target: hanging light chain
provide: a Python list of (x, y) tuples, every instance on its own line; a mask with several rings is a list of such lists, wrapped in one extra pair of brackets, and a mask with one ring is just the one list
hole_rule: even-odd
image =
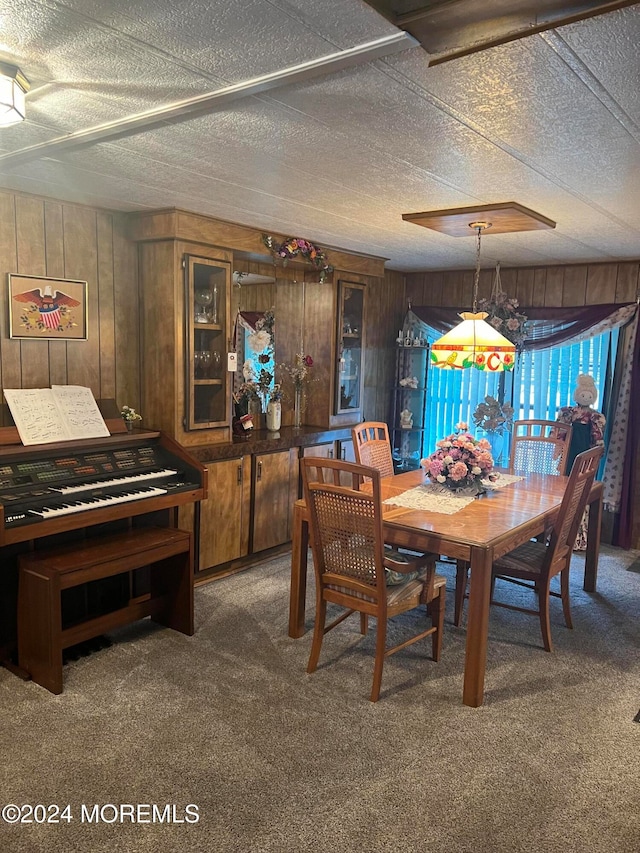
[(477, 304), (479, 284), (481, 257), (481, 232), (491, 227), (492, 223), (484, 221), (470, 222), (469, 226), (477, 231), (476, 262), (473, 287), (473, 294), (472, 307), (473, 313), (477, 313)]

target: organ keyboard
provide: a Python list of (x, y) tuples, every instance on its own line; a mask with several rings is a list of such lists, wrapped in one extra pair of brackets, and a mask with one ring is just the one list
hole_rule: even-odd
[(202, 500), (206, 495), (206, 470), (177, 443), (159, 432), (141, 432), (133, 434), (118, 434), (96, 439), (45, 445), (0, 447), (0, 546), (164, 509)]

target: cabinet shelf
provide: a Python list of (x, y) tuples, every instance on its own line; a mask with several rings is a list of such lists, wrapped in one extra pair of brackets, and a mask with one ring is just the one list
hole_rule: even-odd
[(360, 340), (360, 336), (361, 337), (359, 333), (343, 333), (342, 335), (343, 339)]
[(204, 323), (194, 322), (193, 327), (194, 331), (202, 330), (219, 331), (223, 331), (224, 327), (220, 324)]
[[(419, 466), (419, 459), (423, 456), (424, 440), (427, 431), (425, 427), (425, 409), (427, 385), (428, 357), (428, 349), (425, 347), (396, 345), (396, 366), (392, 397), (393, 405), (393, 423), (391, 433), (394, 457), (398, 470), (407, 470)], [(417, 379), (418, 387), (414, 388), (399, 384), (403, 379)], [(408, 418), (411, 413), (413, 425), (409, 427), (403, 427), (401, 421)], [(403, 416), (405, 409), (408, 413)]]
[[(226, 347), (230, 325), (230, 264), (225, 260), (204, 256), (184, 254), (185, 282), (186, 343), (185, 350), (185, 431), (228, 427), (230, 416), (230, 379), (225, 369)], [(206, 317), (208, 322), (199, 322), (199, 317)], [(215, 318), (217, 322), (209, 322)]]

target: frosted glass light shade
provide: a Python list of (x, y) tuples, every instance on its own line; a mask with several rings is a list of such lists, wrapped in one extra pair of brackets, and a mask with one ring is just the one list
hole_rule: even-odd
[(25, 107), (25, 94), (29, 87), (28, 82), (17, 67), (0, 63), (0, 126), (6, 126), (17, 123), (25, 119), (26, 112)]
[(516, 348), (514, 344), (498, 332), (495, 328), (484, 320), (489, 315), (484, 312), (477, 313), (463, 313), (459, 315), (462, 319), (460, 323), (431, 345), (430, 356), (432, 366), (440, 368), (463, 369), (470, 367), (489, 372), (510, 371), (514, 368)]

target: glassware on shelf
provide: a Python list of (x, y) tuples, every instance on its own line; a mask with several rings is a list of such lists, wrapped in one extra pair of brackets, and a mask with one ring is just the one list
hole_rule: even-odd
[(211, 374), (212, 378), (221, 378), (221, 353), (217, 351), (213, 351), (210, 355), (211, 355)]
[(218, 287), (214, 284), (211, 291), (212, 299), (210, 309), (210, 323), (214, 324), (218, 324)]
[[(195, 291), (194, 299), (196, 306), (194, 321), (196, 323), (211, 323), (211, 309), (214, 299), (213, 291), (208, 287), (204, 288), (200, 288)], [(217, 291), (216, 293), (216, 304), (217, 302)], [(217, 314), (217, 304), (216, 306), (216, 316)]]
[(200, 350), (196, 350), (193, 355), (194, 371), (194, 378), (197, 379), (201, 378), (201, 356), (202, 354)]
[(209, 351), (197, 350), (194, 353), (194, 379), (208, 379), (210, 374), (210, 367), (212, 359), (212, 355)]
[(201, 351), (201, 379), (208, 379), (210, 374), (210, 369), (212, 357), (211, 352), (207, 351)]

